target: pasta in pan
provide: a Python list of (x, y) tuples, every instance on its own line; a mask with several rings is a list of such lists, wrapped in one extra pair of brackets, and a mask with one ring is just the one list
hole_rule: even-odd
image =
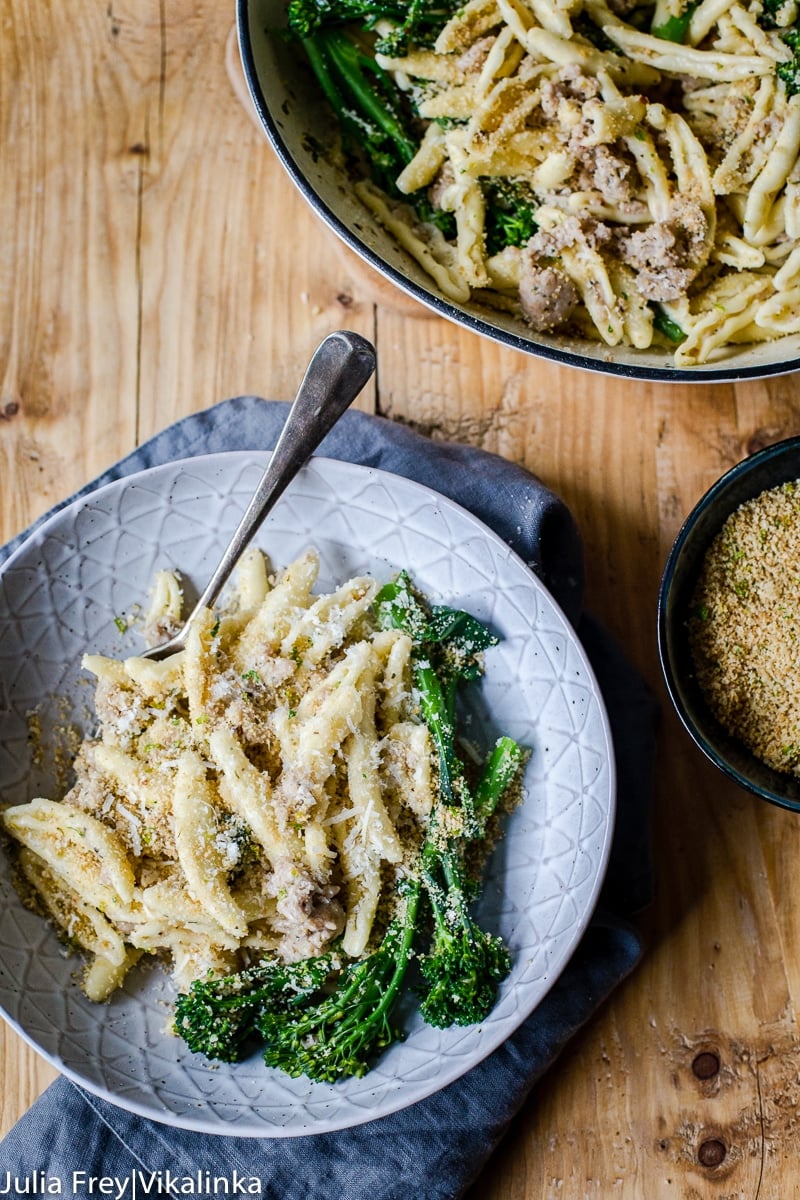
[[(676, 365), (686, 368), (712, 360), (736, 344), (769, 340), (800, 331), (800, 59), (797, 0), (656, 0), (467, 0), (425, 44), (407, 44), (391, 21), (373, 21), (355, 34), (393, 85), (418, 126), (413, 152), (389, 179), (361, 179), (354, 185), (362, 202), (418, 262), (450, 300), (493, 305), (519, 315), (538, 333), (582, 333), (610, 346), (673, 345)], [(497, 239), (496, 222), (527, 208), (528, 215), (510, 237)], [(347, 87), (344, 71), (334, 86)]]
[[(320, 563), (311, 549), (273, 578), (260, 551), (249, 552), (240, 568), (233, 603), (193, 623), (185, 650), (162, 661), (87, 655), (83, 665), (97, 677), (98, 736), (85, 740), (76, 762), (76, 783), (61, 802), (42, 798), (4, 810), (4, 826), (18, 845), (18, 874), (33, 900), (88, 958), (83, 988), (93, 1001), (108, 998), (143, 952), (166, 957), (179, 990), (200, 978), (236, 971), (265, 952), (291, 963), (320, 954), (334, 943), (353, 959), (365, 953), (378, 920), (389, 916), (396, 878), (415, 861), (434, 799), (430, 735), (415, 710), (409, 667), (411, 637), (397, 629), (379, 629), (369, 611), (378, 587), (370, 577), (353, 578), (330, 594), (312, 594)], [(162, 641), (181, 622), (181, 580), (172, 572), (159, 573), (148, 623), (152, 642)]]

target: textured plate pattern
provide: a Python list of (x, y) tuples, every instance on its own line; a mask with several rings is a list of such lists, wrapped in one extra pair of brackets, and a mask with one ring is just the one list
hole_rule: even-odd
[[(279, 567), (313, 543), (322, 555), (320, 586), (329, 587), (358, 571), (385, 578), (404, 565), (434, 600), (456, 602), (493, 626), (503, 640), (487, 657), (487, 674), (472, 699), (475, 738), (487, 746), (502, 729), (532, 748), (523, 802), (490, 864), (480, 916), (507, 938), (515, 963), (495, 1010), (482, 1026), (442, 1032), (423, 1025), (410, 1001), (404, 1016), (408, 1039), (386, 1053), (368, 1077), (331, 1086), (293, 1080), (266, 1069), (257, 1055), (245, 1063), (211, 1068), (165, 1032), (172, 990), (157, 969), (134, 972), (123, 991), (107, 1005), (92, 1006), (75, 985), (76, 966), (46, 924), (20, 906), (4, 855), (0, 864), (0, 1007), (14, 1027), (61, 1070), (96, 1093), (151, 1118), (194, 1129), (264, 1137), (321, 1132), (376, 1118), (422, 1098), (458, 1077), (501, 1043), (537, 1005), (563, 969), (589, 920), (605, 870), (614, 817), (614, 765), (605, 712), (594, 677), (572, 629), (546, 590), (500, 539), (464, 510), (419, 485), (380, 471), (317, 458), (301, 474), (256, 539)], [(56, 514), (8, 562), (0, 575), (0, 777), (5, 804), (64, 793), (59, 762), (67, 728), (92, 729), (92, 683), (79, 666), (83, 651), (129, 655), (141, 647), (134, 626), (156, 568), (174, 566), (182, 571), (188, 593), (205, 583), (254, 489), (267, 456), (233, 452), (168, 464), (110, 485)], [(39, 757), (29, 737), (32, 712), (41, 726), (45, 753)], [(124, 613), (133, 623), (124, 635), (114, 622)]]

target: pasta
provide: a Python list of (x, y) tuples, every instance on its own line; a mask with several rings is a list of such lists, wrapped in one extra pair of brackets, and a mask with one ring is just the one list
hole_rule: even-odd
[[(96, 677), (97, 735), (84, 741), (76, 762), (76, 782), (62, 801), (40, 798), (4, 810), (3, 823), (19, 849), (16, 858), (21, 888), (87, 958), (83, 989), (93, 1001), (108, 998), (143, 953), (165, 958), (179, 991), (202, 977), (239, 970), (265, 952), (291, 963), (320, 954), (340, 938), (342, 951), (355, 959), (365, 953), (378, 927), (390, 917), (396, 879), (414, 863), (430, 816), (434, 793), (430, 735), (415, 708), (409, 665), (411, 638), (399, 630), (378, 629), (369, 609), (378, 587), (368, 576), (352, 579), (330, 594), (313, 595), (320, 561), (311, 549), (273, 578), (262, 553), (251, 550), (242, 562), (231, 602), (218, 613), (207, 612), (194, 625), (185, 651), (158, 662), (135, 656), (122, 661), (88, 654), (83, 663)], [(179, 576), (163, 571), (157, 579), (147, 624), (153, 641), (160, 641), (180, 623), (182, 598)]]
[[(672, 346), (677, 367), (690, 367), (722, 357), (741, 343), (773, 340), (800, 331), (798, 254), (800, 247), (800, 95), (795, 0), (769, 5), (761, 0), (644, 0), (467, 0), (425, 46), (392, 42), (396, 28), (378, 21), (375, 60), (404, 97), (419, 123), (415, 154), (388, 183), (361, 179), (354, 186), (361, 201), (434, 280), (446, 297), (460, 304), (473, 301), (513, 312), (539, 333), (583, 333), (610, 346)], [(518, 205), (528, 206), (533, 224), (499, 245), (496, 220)]]

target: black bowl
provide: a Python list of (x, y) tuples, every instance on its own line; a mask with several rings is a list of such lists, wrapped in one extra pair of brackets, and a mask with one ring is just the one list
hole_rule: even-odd
[(661, 663), (669, 694), (681, 720), (696, 744), (721, 771), (738, 785), (785, 809), (800, 812), (800, 778), (776, 771), (755, 757), (746, 746), (728, 733), (712, 713), (697, 682), (689, 643), (688, 626), (692, 597), (706, 551), (729, 515), (745, 502), (768, 489), (800, 478), (800, 436), (773, 444), (735, 465), (708, 490), (685, 520), (668, 557), (661, 582), (658, 601), (658, 635)]

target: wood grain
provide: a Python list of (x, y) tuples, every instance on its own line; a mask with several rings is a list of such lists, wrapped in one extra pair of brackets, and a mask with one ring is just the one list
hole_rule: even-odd
[[(692, 504), (723, 470), (754, 449), (800, 430), (796, 377), (728, 386), (667, 386), (618, 381), (534, 360), (451, 326), (386, 284), (331, 237), (291, 185), (231, 84), (230, 7), (186, 0), (39, 3), (3, 0), (0, 51), (0, 357), (0, 536), (7, 537), (168, 422), (234, 394), (291, 397), (312, 347), (332, 328), (348, 326), (377, 341), (379, 378), (359, 403), (437, 436), (477, 444), (530, 467), (567, 499), (581, 524), (587, 549), (587, 604), (618, 637), (663, 704), (655, 818), (658, 896), (647, 917), (648, 949), (643, 961), (538, 1085), (471, 1193), (471, 1200), (660, 1200), (666, 1198), (789, 1200), (798, 1193), (800, 897), (793, 885), (800, 852), (800, 827), (794, 817), (758, 803), (723, 782), (688, 741), (663, 696), (653, 618), (660, 574), (671, 540)], [(6, 1131), (54, 1075), (10, 1030), (1, 1031), (0, 1129)]]

